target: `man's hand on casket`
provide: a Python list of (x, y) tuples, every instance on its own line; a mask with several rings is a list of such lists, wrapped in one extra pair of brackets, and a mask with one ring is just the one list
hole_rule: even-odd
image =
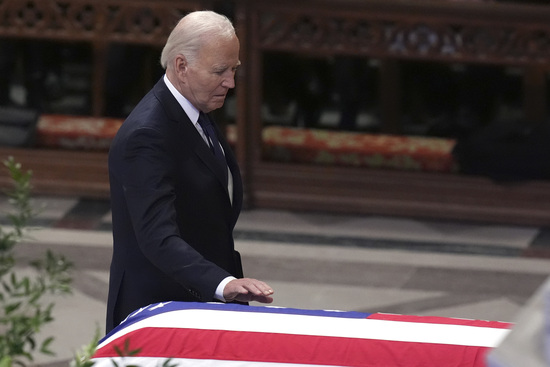
[(250, 278), (233, 279), (225, 286), (223, 294), (224, 297), (227, 302), (235, 301), (246, 302), (254, 301), (262, 303), (269, 303), (273, 302), (273, 298), (271, 296), (274, 292), (270, 286), (264, 282)]

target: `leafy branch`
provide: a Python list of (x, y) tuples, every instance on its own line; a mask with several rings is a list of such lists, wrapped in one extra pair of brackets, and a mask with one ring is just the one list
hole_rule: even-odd
[(72, 279), (69, 272), (72, 265), (64, 256), (55, 254), (48, 250), (43, 258), (34, 260), (28, 264), (33, 270), (30, 276), (20, 270), (14, 251), (17, 245), (26, 237), (30, 221), (38, 214), (33, 208), (30, 200), (32, 171), (24, 172), (20, 164), (11, 157), (3, 162), (8, 171), (13, 182), (13, 188), (6, 194), (13, 209), (13, 213), (7, 214), (7, 218), (11, 224), (10, 228), (0, 227), (0, 367), (26, 366), (26, 362), (32, 362), (34, 354), (38, 352), (48, 355), (52, 355), (51, 345), (54, 339), (53, 335), (37, 341), (37, 334), (44, 325), (53, 321), (52, 313), (55, 303), (44, 301), (43, 296), (50, 294), (70, 293)]

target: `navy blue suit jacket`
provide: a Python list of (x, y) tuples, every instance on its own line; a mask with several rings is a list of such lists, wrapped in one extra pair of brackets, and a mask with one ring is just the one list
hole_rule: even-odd
[(239, 254), (234, 249), (233, 230), (242, 206), (242, 181), (235, 157), (222, 134), (218, 132), (233, 179), (233, 203), (231, 203), (222, 168), (182, 108), (161, 79), (139, 103), (121, 126), (112, 144), (109, 154), (109, 167), (114, 248), (110, 273), (106, 328), (108, 332), (133, 311), (152, 303), (166, 301), (213, 301), (216, 287), (227, 276), (243, 277)]

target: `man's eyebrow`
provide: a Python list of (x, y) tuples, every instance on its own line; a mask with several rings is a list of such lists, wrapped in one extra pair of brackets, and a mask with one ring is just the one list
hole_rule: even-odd
[(229, 69), (229, 68), (234, 69), (240, 66), (241, 65), (241, 61), (239, 60), (235, 66), (231, 66), (227, 64), (223, 64), (213, 65), (213, 70), (219, 71)]

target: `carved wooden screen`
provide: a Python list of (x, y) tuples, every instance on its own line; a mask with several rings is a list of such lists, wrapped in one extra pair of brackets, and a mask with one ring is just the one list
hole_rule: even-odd
[(211, 2), (205, 1), (182, 0), (178, 1), (139, 1), (107, 0), (0, 0), (0, 36), (23, 37), (72, 40), (117, 41), (145, 44), (162, 44), (178, 19), (190, 11), (207, 8)]
[(159, 1), (123, 0), (0, 0), (0, 38), (26, 38), (74, 42), (89, 42), (93, 48), (92, 110), (94, 115), (101, 115), (103, 108), (103, 93), (106, 63), (106, 48), (109, 43), (126, 43), (161, 46), (176, 23), (182, 16), (191, 11), (211, 8), (213, 2), (200, 0), (164, 0)]
[(307, 0), (298, 2), (279, 1), (275, 2), (251, 1), (247, 4), (249, 13), (254, 19), (254, 30), (251, 35), (255, 48), (262, 50), (276, 50), (296, 52), (357, 55), (469, 62), (508, 63), (515, 64), (541, 62), (547, 64), (550, 60), (550, 7), (540, 6), (524, 6), (494, 2), (444, 1), (346, 1)]

